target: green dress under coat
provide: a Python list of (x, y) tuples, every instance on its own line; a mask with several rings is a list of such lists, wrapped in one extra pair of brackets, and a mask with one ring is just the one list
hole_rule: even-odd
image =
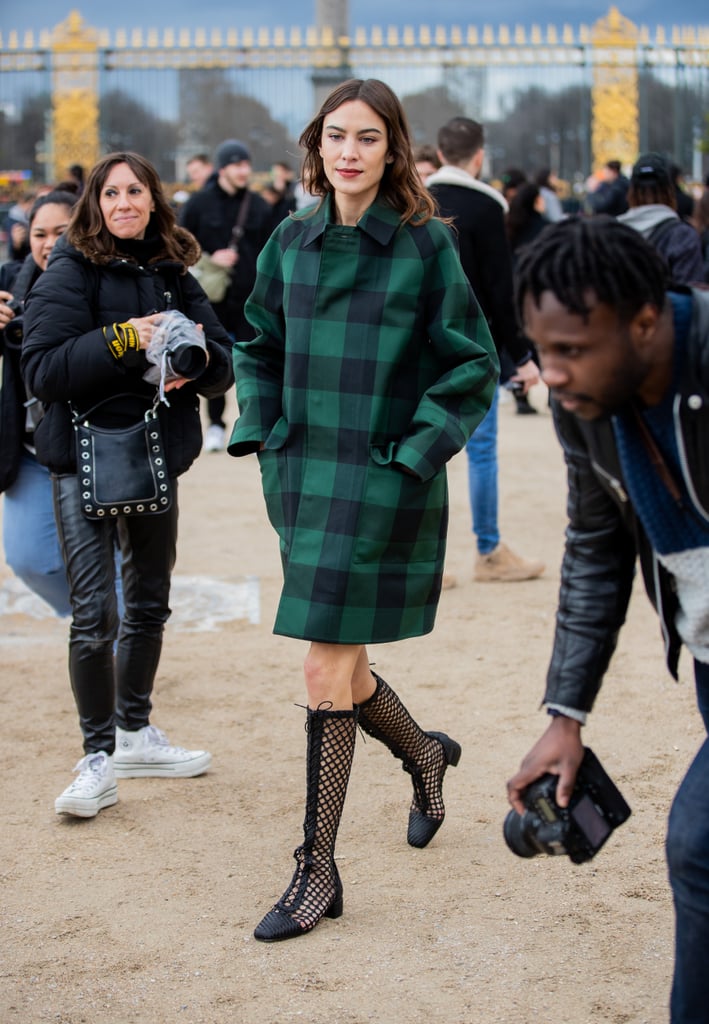
[(254, 340), (235, 343), (234, 359), (239, 415), (231, 436), (228, 452), (237, 456), (258, 451), (268, 516), (279, 537), (285, 579), (274, 627), (276, 633), (313, 641), (354, 644), (386, 642), (424, 634), (432, 630), (440, 591), (448, 517), (446, 462), (462, 448), (489, 408), (498, 376), (498, 363), (489, 329), (462, 269), (449, 228), (437, 219), (420, 226), (402, 225), (397, 211), (377, 200), (353, 228), (333, 222), (329, 197), (315, 213), (306, 210), (282, 222), (259, 255), (256, 283), (245, 310), (256, 333)]

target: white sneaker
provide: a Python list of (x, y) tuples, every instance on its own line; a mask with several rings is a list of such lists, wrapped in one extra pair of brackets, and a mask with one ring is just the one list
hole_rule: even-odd
[(224, 449), (226, 437), (225, 429), (217, 424), (211, 424), (207, 429), (205, 437), (204, 450), (208, 452), (216, 452)]
[(117, 778), (157, 777), (194, 777), (206, 771), (211, 762), (211, 753), (200, 750), (190, 750), (170, 745), (164, 732), (152, 725), (148, 725), (134, 732), (124, 730), (116, 726), (116, 747), (114, 755), (113, 768)]
[(88, 754), (78, 762), (74, 769), (79, 774), (71, 784), (55, 801), (56, 814), (68, 814), (84, 818), (95, 817), (101, 809), (117, 803), (117, 789), (112, 757), (101, 751)]

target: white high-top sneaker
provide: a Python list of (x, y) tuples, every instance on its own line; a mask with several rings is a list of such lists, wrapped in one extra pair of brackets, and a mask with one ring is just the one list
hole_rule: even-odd
[(117, 789), (112, 757), (101, 751), (88, 754), (78, 762), (74, 769), (78, 776), (55, 801), (56, 814), (67, 814), (85, 818), (96, 816), (101, 809), (117, 803)]
[(116, 746), (113, 761), (113, 767), (117, 778), (156, 777), (193, 777), (201, 774), (207, 770), (211, 762), (211, 753), (201, 750), (189, 750), (171, 745), (164, 732), (152, 725), (148, 725), (132, 733), (116, 726)]

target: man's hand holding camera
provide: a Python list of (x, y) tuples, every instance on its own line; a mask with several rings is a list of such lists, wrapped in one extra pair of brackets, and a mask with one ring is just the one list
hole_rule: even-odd
[(539, 740), (524, 758), (518, 771), (507, 783), (508, 798), (511, 805), (518, 814), (524, 813), (525, 807), (522, 797), (523, 791), (535, 780), (546, 773), (560, 776), (556, 791), (556, 800), (560, 807), (567, 807), (572, 794), (577, 772), (584, 755), (584, 750), (581, 739), (581, 726), (578, 721), (559, 715), (551, 720), (549, 727)]
[(508, 813), (503, 826), (503, 832), (508, 848), (519, 857), (533, 857), (539, 854), (555, 855), (566, 854), (574, 864), (581, 864), (595, 856), (614, 830), (630, 816), (630, 808), (592, 750), (582, 745), (580, 737), (580, 722), (560, 715), (554, 717), (546, 732), (525, 758), (519, 771), (508, 783), (508, 794), (513, 810)]

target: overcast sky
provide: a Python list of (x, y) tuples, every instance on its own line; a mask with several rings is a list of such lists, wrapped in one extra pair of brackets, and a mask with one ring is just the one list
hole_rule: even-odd
[[(72, 8), (78, 9), (86, 22), (98, 28), (204, 28), (297, 26), (306, 27), (315, 21), (315, 0), (269, 0), (265, 3), (248, 0), (124, 0), (114, 4), (98, 0), (0, 0), (0, 31), (5, 42), (8, 30), (39, 30), (52, 27), (66, 18)], [(349, 27), (379, 25), (477, 25), (552, 24), (556, 26), (590, 24), (608, 12), (610, 3), (591, 0), (579, 5), (578, 0), (498, 0), (494, 3), (457, 0), (349, 0)], [(709, 25), (709, 4), (702, 0), (622, 0), (617, 5), (624, 16), (653, 30), (658, 25)]]

